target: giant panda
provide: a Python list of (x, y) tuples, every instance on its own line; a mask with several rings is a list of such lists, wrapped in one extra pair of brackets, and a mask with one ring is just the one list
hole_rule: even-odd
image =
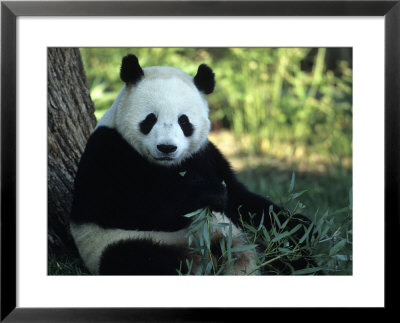
[[(96, 275), (175, 275), (185, 259), (194, 258), (192, 271), (195, 272), (199, 262), (191, 255), (186, 234), (192, 218), (184, 215), (208, 206), (212, 211), (216, 220), (221, 222), (232, 221), (232, 247), (244, 244), (240, 215), (245, 218), (252, 214), (260, 221), (262, 214), (268, 214), (272, 209), (278, 214), (280, 207), (263, 197), (249, 191), (236, 177), (229, 163), (213, 143), (208, 140), (210, 125), (207, 96), (214, 91), (215, 79), (212, 69), (204, 64), (200, 65), (194, 77), (176, 68), (163, 66), (141, 68), (136, 56), (131, 54), (122, 59), (120, 78), (125, 83), (111, 107), (100, 120), (90, 137), (80, 161), (76, 177), (70, 227), (71, 233), (81, 257), (89, 271)], [(253, 249), (237, 253), (237, 259), (230, 274), (241, 274), (256, 273), (256, 254)], [(221, 233), (215, 232), (214, 240)], [(267, 215), (264, 222), (269, 226)]]

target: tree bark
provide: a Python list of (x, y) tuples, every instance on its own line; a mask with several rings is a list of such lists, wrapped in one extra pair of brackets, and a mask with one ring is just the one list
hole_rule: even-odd
[(48, 48), (48, 99), (47, 103), (48, 111), (48, 252), (56, 255), (65, 254), (76, 254), (76, 249), (69, 231), (69, 220), (72, 202), (72, 196), (74, 185), (74, 180), (80, 158), (82, 154), (89, 136), (94, 128), (96, 121), (94, 114), (94, 106), (90, 96), (79, 48)]

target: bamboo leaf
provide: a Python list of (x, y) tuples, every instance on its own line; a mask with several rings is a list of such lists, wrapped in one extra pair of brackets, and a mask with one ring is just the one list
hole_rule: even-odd
[(346, 240), (344, 239), (342, 240), (337, 243), (331, 248), (329, 252), (329, 256), (331, 256), (336, 255), (339, 250), (343, 248), (346, 244)]
[(205, 210), (202, 208), (184, 215), (184, 217), (185, 217), (189, 218), (199, 214), (201, 213), (201, 211)]
[(299, 270), (292, 272), (292, 275), (303, 275), (312, 274), (317, 272), (324, 269), (322, 268), (324, 267), (314, 267), (312, 268), (307, 268)]
[(292, 235), (299, 230), (302, 226), (303, 225), (300, 224), (296, 225), (292, 230), (291, 229), (289, 233), (291, 234), (289, 235)]
[(284, 238), (290, 236), (290, 232), (284, 231), (286, 232), (283, 232), (277, 235), (276, 237), (272, 239), (272, 242), (276, 242), (279, 241)]
[(190, 274), (192, 270), (193, 263), (193, 259), (190, 260), (190, 262), (187, 258), (186, 260), (186, 264), (188, 268), (188, 274)]
[(210, 249), (210, 241), (208, 227), (206, 224), (203, 227), (203, 234), (204, 240), (206, 244), (208, 249)]
[(232, 238), (232, 224), (230, 221), (229, 226), (229, 228), (227, 240), (227, 252), (228, 262), (231, 262), (232, 258), (231, 252)]
[(211, 271), (212, 267), (212, 261), (209, 261), (205, 269), (205, 273), (203, 274), (208, 275), (209, 275)]
[(220, 246), (221, 254), (224, 255), (226, 251), (225, 246), (225, 239), (221, 238), (219, 241)]
[(259, 232), (262, 227), (264, 223), (264, 217), (265, 215), (263, 210), (262, 215), (260, 222), (260, 223), (256, 231)]
[(293, 250), (286, 248), (278, 248), (279, 251), (285, 254), (293, 253)]
[(219, 269), (217, 270), (216, 275), (221, 275), (223, 272), (225, 268), (225, 265), (221, 265)]
[(190, 226), (190, 228), (186, 233), (187, 238), (189, 236), (195, 232), (197, 232), (203, 224), (204, 223), (199, 223), (193, 226)]
[(221, 231), (224, 237), (228, 236), (227, 235), (225, 231), (225, 228), (223, 227), (221, 227)]
[(277, 214), (273, 211), (273, 208), (271, 204), (270, 209), (270, 214), (272, 214), (275, 220), (278, 225), (279, 229), (281, 229), (281, 227), (282, 227)]
[(244, 223), (243, 226), (248, 230), (255, 234), (257, 233), (257, 230), (252, 226), (246, 223)]
[(210, 223), (212, 226), (219, 227), (225, 227), (229, 225), (229, 223), (227, 222), (218, 222), (210, 221)]
[(248, 250), (255, 249), (257, 246), (257, 244), (250, 244), (246, 245), (242, 245), (232, 248), (231, 251), (232, 253), (245, 251)]
[(301, 196), (309, 190), (307, 189), (302, 191), (301, 191), (293, 194), (292, 197), (294, 199), (295, 199)]
[(264, 239), (265, 240), (267, 244), (271, 241), (271, 238), (266, 228), (265, 227), (264, 225), (262, 228)]
[(286, 221), (285, 219), (285, 221), (282, 225), (281, 228), (282, 230), (285, 229), (286, 225), (289, 223), (290, 219), (289, 217)]
[(191, 246), (193, 241), (193, 235), (190, 235), (188, 238), (188, 246)]
[(295, 179), (295, 174), (296, 173), (292, 172), (291, 183), (290, 181), (289, 191), (287, 192), (292, 193), (293, 189), (294, 189)]
[(310, 233), (312, 228), (313, 228), (314, 224), (315, 223), (311, 223), (311, 225), (310, 225), (305, 233), (301, 239), (299, 240), (299, 244), (300, 244), (308, 237)]

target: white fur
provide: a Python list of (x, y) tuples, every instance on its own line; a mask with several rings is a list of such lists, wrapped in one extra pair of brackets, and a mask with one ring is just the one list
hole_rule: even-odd
[[(193, 83), (193, 78), (175, 67), (152, 67), (144, 68), (144, 77), (136, 85), (123, 87), (114, 103), (96, 126), (105, 126), (116, 129), (138, 152), (152, 162), (167, 165), (178, 164), (203, 147), (206, 143), (210, 127), (208, 102), (205, 95), (200, 92)], [(161, 144), (176, 145), (178, 149), (173, 153), (171, 161), (157, 160), (156, 158), (163, 157), (156, 147)], [(139, 130), (139, 125), (151, 112), (157, 116), (157, 121), (149, 134), (145, 135)], [(178, 123), (178, 117), (183, 114), (187, 115), (194, 128), (193, 134), (189, 137), (185, 137)]]
[(133, 239), (131, 240), (148, 239), (157, 243), (161, 243), (167, 245), (183, 245), (188, 242), (184, 235), (186, 231), (185, 229), (173, 232), (145, 231), (114, 229), (104, 229), (97, 225), (92, 223), (88, 224), (79, 224), (71, 223), (70, 230), (80, 254), (85, 263), (86, 266), (92, 274), (99, 274), (99, 268), (101, 256), (106, 247), (121, 240)]
[[(80, 254), (90, 272), (95, 275), (99, 274), (99, 269), (101, 256), (106, 247), (119, 241), (130, 239), (134, 240), (145, 239), (164, 245), (184, 246), (188, 244), (188, 238), (186, 237), (187, 229), (183, 229), (175, 232), (145, 231), (114, 229), (104, 229), (97, 225), (92, 223), (88, 224), (81, 224), (71, 223), (70, 230)], [(254, 250), (249, 250), (235, 254), (238, 258), (230, 273), (233, 275), (238, 275), (251, 272), (256, 266), (256, 255)], [(242, 231), (232, 224), (232, 248), (242, 245), (244, 243)], [(215, 221), (222, 223), (228, 223), (230, 220), (220, 213), (214, 213)], [(218, 228), (213, 233), (212, 240), (217, 241), (223, 234)], [(193, 273), (196, 271), (198, 264), (195, 259), (193, 267)]]

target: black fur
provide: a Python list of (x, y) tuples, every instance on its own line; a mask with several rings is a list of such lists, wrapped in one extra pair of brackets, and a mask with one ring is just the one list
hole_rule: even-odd
[[(247, 190), (236, 178), (228, 162), (214, 145), (210, 142), (200, 151), (176, 167), (166, 167), (154, 164), (143, 157), (124, 140), (116, 130), (105, 127), (100, 127), (91, 135), (81, 159), (75, 181), (75, 187), (71, 218), (74, 223), (95, 223), (105, 228), (116, 228), (132, 230), (176, 231), (188, 226), (190, 220), (182, 215), (206, 206), (216, 211), (222, 211), (236, 224), (240, 226), (239, 206), (244, 220), (248, 220), (248, 213), (256, 213), (255, 223), (259, 223), (262, 213), (267, 214), (271, 204), (275, 212), (279, 212), (280, 208), (268, 200)], [(101, 273), (158, 273), (168, 274), (174, 271), (177, 259), (182, 259), (182, 253), (175, 248), (160, 247), (149, 242), (139, 242), (125, 242), (109, 248), (104, 254), (101, 269)], [(269, 219), (265, 216), (265, 226), (270, 227)], [(173, 259), (166, 260), (170, 255)], [(149, 269), (154, 266), (160, 268)], [(163, 270), (160, 263), (164, 264)], [(158, 255), (162, 258), (157, 260)]]
[(127, 55), (127, 56), (123, 57), (121, 66), (120, 71), (120, 77), (122, 81), (128, 84), (136, 84), (144, 75), (144, 73), (142, 69), (139, 64), (138, 59), (135, 55), (131, 54)]
[[(238, 182), (227, 161), (212, 143), (208, 143), (206, 147), (176, 167), (165, 167), (151, 163), (134, 150), (120, 135), (117, 131), (106, 127), (99, 127), (90, 138), (80, 162), (75, 182), (75, 194), (72, 209), (72, 220), (79, 223), (92, 222), (106, 228), (112, 228), (165, 231), (173, 231), (181, 229), (187, 226), (189, 220), (182, 215), (209, 205), (214, 211), (224, 211), (237, 225), (239, 221), (238, 207), (244, 216), (248, 216), (248, 212), (261, 214), (263, 210), (267, 212), (270, 205), (274, 206), (276, 213), (280, 210), (278, 206), (260, 196), (250, 192), (242, 184)], [(179, 173), (186, 171), (184, 177)], [(222, 182), (226, 183), (225, 187)]]
[[(126, 240), (116, 244), (108, 246), (102, 255), (99, 273), (102, 275), (176, 275), (178, 267), (185, 265), (185, 260), (187, 253), (184, 248), (171, 246), (167, 246), (159, 245), (147, 240), (142, 240), (130, 241)], [(186, 266), (180, 270), (187, 272)]]
[(187, 116), (185, 115), (181, 115), (178, 120), (178, 122), (183, 132), (186, 137), (190, 137), (193, 134), (194, 128), (193, 124), (191, 124)]
[(150, 113), (139, 125), (140, 130), (143, 134), (148, 135), (157, 121), (157, 117), (152, 113)]
[(206, 94), (210, 94), (214, 91), (215, 83), (215, 75), (210, 67), (209, 67), (205, 64), (201, 64), (198, 69), (196, 76), (194, 78), (194, 82), (197, 88), (201, 91)]

